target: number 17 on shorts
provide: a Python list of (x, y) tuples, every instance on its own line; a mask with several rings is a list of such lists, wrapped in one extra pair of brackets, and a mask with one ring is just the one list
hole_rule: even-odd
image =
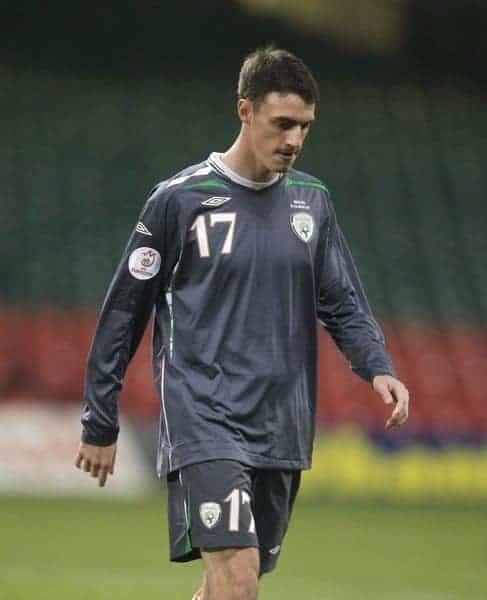
[(226, 460), (218, 460), (191, 465), (182, 469), (168, 478), (168, 494), (171, 559), (182, 561), (199, 557), (201, 547), (205, 549), (231, 547), (259, 547), (252, 507), (251, 484), (251, 470), (236, 461)]

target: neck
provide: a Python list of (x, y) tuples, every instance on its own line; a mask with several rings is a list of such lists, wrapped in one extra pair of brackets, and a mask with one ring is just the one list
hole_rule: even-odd
[(265, 167), (259, 162), (251, 150), (249, 145), (244, 139), (241, 131), (234, 143), (221, 157), (223, 162), (231, 169), (241, 176), (252, 181), (264, 183), (273, 179), (277, 175)]

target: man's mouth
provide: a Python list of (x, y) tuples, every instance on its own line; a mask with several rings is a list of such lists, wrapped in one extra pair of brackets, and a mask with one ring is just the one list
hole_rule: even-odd
[(295, 153), (293, 152), (278, 151), (277, 154), (279, 156), (285, 160), (291, 160), (295, 157)]

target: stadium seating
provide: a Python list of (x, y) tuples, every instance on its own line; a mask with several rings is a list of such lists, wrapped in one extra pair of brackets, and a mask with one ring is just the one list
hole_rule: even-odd
[[(487, 330), (461, 328), (441, 328), (430, 325), (394, 324), (384, 326), (389, 347), (399, 376), (406, 381), (411, 393), (412, 405), (411, 418), (406, 429), (408, 436), (422, 438), (472, 440), (487, 438), (487, 404), (484, 399), (487, 382), (485, 359), (487, 347)], [(91, 338), (96, 322), (96, 315), (91, 312), (73, 314), (69, 311), (54, 310), (30, 312), (4, 308), (0, 313), (0, 327), (4, 334), (0, 339), (0, 401), (15, 400), (82, 403), (84, 369)], [(326, 333), (320, 330), (318, 425), (328, 427), (346, 423), (358, 423), (371, 432), (382, 432), (389, 409), (380, 402), (368, 384), (352, 374), (346, 362)], [(139, 417), (156, 418), (159, 407), (152, 381), (149, 360), (149, 332), (147, 332), (129, 370), (121, 400), (122, 410)]]

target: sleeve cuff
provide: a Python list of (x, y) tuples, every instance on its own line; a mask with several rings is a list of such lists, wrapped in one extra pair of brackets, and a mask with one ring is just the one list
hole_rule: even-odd
[(368, 382), (372, 384), (374, 378), (378, 375), (387, 375), (395, 377), (394, 369), (390, 366), (386, 367), (368, 368), (357, 368), (352, 366), (352, 370), (363, 379)]
[(85, 428), (83, 428), (81, 438), (83, 443), (99, 446), (108, 446), (113, 444), (117, 441), (118, 437), (118, 430), (114, 431), (110, 431), (94, 433), (89, 431)]

